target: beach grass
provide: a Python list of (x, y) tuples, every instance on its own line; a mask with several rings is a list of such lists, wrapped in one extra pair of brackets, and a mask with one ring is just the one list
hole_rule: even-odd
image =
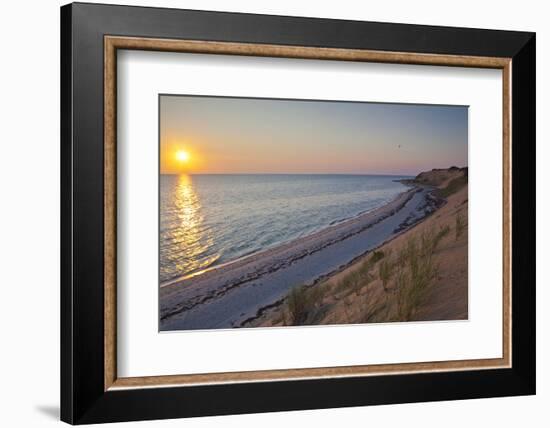
[(384, 252), (375, 250), (367, 260), (362, 263), (359, 269), (344, 276), (337, 285), (337, 291), (346, 291), (349, 293), (354, 292), (355, 294), (359, 294), (359, 290), (376, 278), (372, 271), (374, 265), (385, 257)]
[(384, 259), (386, 260), (381, 261), (378, 272), (380, 280), (381, 280), (382, 284), (382, 286), (385, 292), (388, 292), (388, 283), (392, 276), (393, 272), (393, 266), (388, 259)]
[(291, 325), (299, 325), (303, 323), (307, 317), (309, 311), (312, 303), (308, 299), (307, 290), (305, 286), (297, 286), (292, 289), (287, 298), (287, 304), (290, 321)]
[[(280, 321), (285, 325), (303, 325), (310, 324), (311, 320), (315, 319), (323, 306), (323, 300), (333, 291), (325, 284), (318, 284), (312, 286), (300, 285), (293, 287), (285, 299), (286, 303), (286, 307), (281, 316)], [(359, 296), (364, 287), (374, 280), (376, 276), (373, 271), (374, 265), (385, 257), (384, 251), (373, 251), (371, 256), (355, 271), (347, 274), (339, 281), (336, 287), (336, 291), (342, 293), (342, 299), (348, 306), (352, 303), (347, 299), (351, 295)]]
[(419, 239), (415, 236), (411, 236), (407, 241), (405, 247), (401, 250), (400, 259), (402, 263), (398, 265), (396, 285), (397, 297), (397, 309), (396, 320), (401, 321), (406, 321), (410, 320), (421, 301), (427, 288), (435, 277), (437, 273), (437, 266), (434, 262), (433, 256), (439, 241), (444, 235), (441, 230), (437, 234), (430, 230), (422, 233)]

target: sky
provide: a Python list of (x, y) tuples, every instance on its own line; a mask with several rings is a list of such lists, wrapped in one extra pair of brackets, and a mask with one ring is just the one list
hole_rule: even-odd
[(162, 174), (310, 173), (325, 174), (378, 174), (415, 175), (422, 171), (453, 166), (468, 166), (468, 108), (464, 106), (452, 106), (351, 102), (288, 100), (243, 98), (160, 95), (160, 169)]

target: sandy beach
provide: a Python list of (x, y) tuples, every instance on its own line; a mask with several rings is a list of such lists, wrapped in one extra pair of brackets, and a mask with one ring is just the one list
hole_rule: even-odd
[(411, 183), (409, 188), (386, 205), (348, 220), (333, 225), (309, 235), (214, 268), (197, 275), (184, 278), (163, 285), (160, 289), (160, 324), (163, 331), (176, 330), (226, 328), (262, 325), (277, 325), (273, 318), (281, 317), (276, 312), (283, 310), (289, 292), (297, 286), (307, 286), (313, 289), (351, 267), (373, 250), (401, 235), (445, 204), (445, 199), (436, 195), (435, 186), (428, 181)]

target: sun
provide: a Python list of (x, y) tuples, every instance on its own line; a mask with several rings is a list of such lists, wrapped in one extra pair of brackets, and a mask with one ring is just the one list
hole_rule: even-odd
[(183, 150), (180, 150), (176, 152), (176, 159), (181, 162), (187, 162), (189, 159), (190, 158), (189, 153)]

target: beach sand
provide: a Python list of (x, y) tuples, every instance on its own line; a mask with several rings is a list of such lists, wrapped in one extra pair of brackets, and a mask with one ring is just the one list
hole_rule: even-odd
[(432, 212), (437, 208), (439, 200), (431, 195), (431, 188), (414, 186), (384, 206), (346, 221), (331, 226), (305, 237), (300, 238), (276, 247), (215, 268), (198, 275), (182, 279), (160, 287), (160, 320), (161, 330), (171, 330), (239, 327), (282, 300), (293, 287), (302, 284), (313, 284), (341, 269), (357, 258), (394, 236)]

